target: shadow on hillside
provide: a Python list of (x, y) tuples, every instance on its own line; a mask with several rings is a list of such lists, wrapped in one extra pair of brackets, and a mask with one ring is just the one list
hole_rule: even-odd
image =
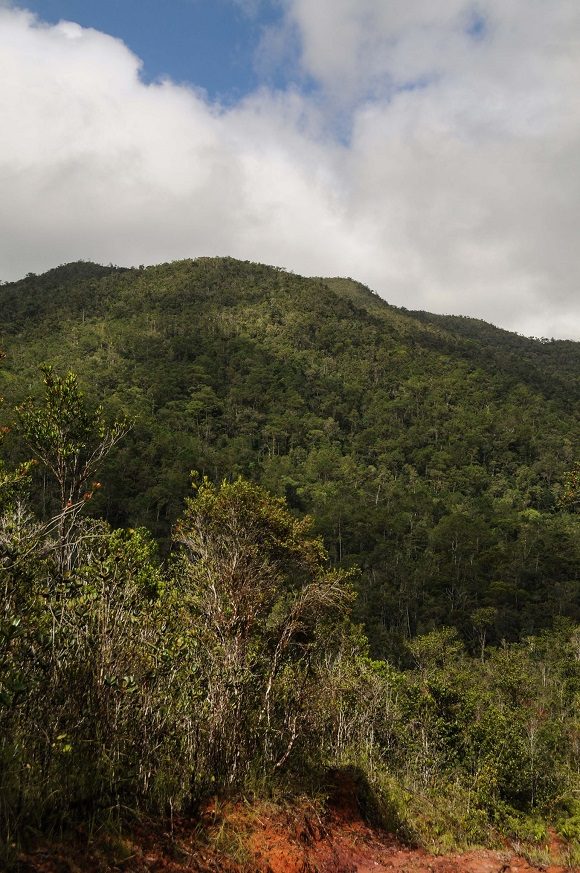
[(362, 769), (353, 765), (329, 770), (327, 776), (329, 793), (327, 803), (329, 810), (341, 819), (354, 821), (360, 818), (370, 827), (380, 829), (404, 839), (409, 835), (395, 804), (386, 795), (380, 796), (371, 785)]

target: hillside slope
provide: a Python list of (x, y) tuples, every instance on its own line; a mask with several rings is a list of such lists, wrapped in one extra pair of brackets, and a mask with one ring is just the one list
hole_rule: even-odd
[(203, 873), (335, 873), (384, 873), (391, 870), (406, 873), (558, 873), (574, 870), (567, 862), (566, 846), (557, 844), (552, 854), (547, 846), (541, 854), (543, 864), (533, 864), (508, 847), (501, 851), (480, 849), (449, 854), (431, 854), (423, 849), (402, 844), (397, 838), (365, 821), (353, 795), (340, 798), (332, 797), (322, 810), (303, 800), (279, 809), (274, 804), (241, 802), (209, 803), (196, 819), (177, 818), (169, 833), (162, 823), (148, 823), (123, 836), (103, 836), (86, 846), (86, 837), (60, 845), (44, 842), (39, 849), (21, 855), (19, 869), (24, 873), (55, 873), (59, 871), (81, 869), (89, 873), (100, 873), (121, 868), (129, 873), (144, 873), (153, 869), (176, 873), (193, 870)]
[[(334, 562), (361, 566), (359, 609), (376, 655), (398, 651), (398, 639), (444, 624), (455, 625), (473, 645), (478, 637), (477, 611), (486, 606), (491, 641), (534, 632), (562, 614), (578, 618), (580, 550), (578, 518), (558, 507), (562, 477), (577, 459), (580, 442), (580, 343), (532, 341), (473, 320), (407, 312), (390, 306), (363, 286), (347, 279), (305, 279), (268, 266), (228, 259), (203, 258), (130, 271), (79, 262), (0, 287), (1, 347), (8, 355), (2, 372), (5, 421), (10, 421), (10, 407), (38, 389), (37, 365), (49, 361), (59, 370), (75, 369), (90, 396), (103, 401), (110, 414), (125, 411), (136, 424), (103, 474), (104, 488), (93, 507), (115, 524), (146, 525), (163, 539), (179, 512), (192, 469), (215, 480), (244, 474), (287, 498), (292, 508), (313, 513)], [(15, 435), (11, 451), (16, 458), (23, 453)]]

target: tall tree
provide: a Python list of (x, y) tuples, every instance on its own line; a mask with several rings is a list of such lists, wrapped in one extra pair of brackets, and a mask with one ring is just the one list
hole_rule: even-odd
[(101, 483), (93, 479), (105, 458), (130, 428), (129, 421), (120, 419), (110, 423), (106, 419), (101, 406), (91, 409), (86, 402), (75, 374), (69, 371), (63, 378), (56, 374), (51, 366), (45, 366), (40, 369), (43, 375), (44, 393), (41, 402), (30, 399), (18, 407), (20, 429), (24, 440), (32, 454), (53, 479), (57, 489), (58, 508), (51, 521), (51, 527), (57, 534), (58, 563), (61, 571), (70, 570), (74, 552), (74, 530), (79, 513)]

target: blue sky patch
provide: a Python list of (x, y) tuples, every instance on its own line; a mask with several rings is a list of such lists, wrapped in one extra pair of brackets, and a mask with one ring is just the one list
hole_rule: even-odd
[[(186, 82), (205, 89), (211, 99), (229, 103), (234, 102), (253, 90), (264, 81), (265, 74), (255, 63), (255, 55), (265, 28), (275, 25), (282, 15), (281, 6), (274, 0), (258, 3), (247, 12), (234, 0), (29, 0), (17, 4), (38, 14), (42, 20), (51, 23), (66, 19), (120, 38), (144, 63), (142, 75), (145, 82), (154, 81), (167, 76), (177, 82)], [(276, 87), (286, 85), (284, 70), (275, 70), (265, 79)]]

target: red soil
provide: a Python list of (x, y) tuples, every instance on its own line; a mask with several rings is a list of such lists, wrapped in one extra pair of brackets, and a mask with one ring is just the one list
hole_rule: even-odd
[(134, 873), (279, 873), (425, 873), (561, 873), (572, 871), (562, 866), (533, 867), (523, 858), (509, 851), (480, 850), (445, 856), (432, 856), (423, 850), (406, 847), (387, 834), (366, 824), (360, 814), (355, 788), (343, 780), (337, 784), (335, 792), (322, 815), (306, 802), (283, 811), (279, 807), (253, 806), (245, 803), (209, 804), (199, 819), (174, 821), (172, 834), (154, 825), (141, 825), (127, 838), (98, 837), (87, 846), (87, 840), (78, 838), (74, 844), (38, 846), (35, 851), (20, 855), (18, 867), (19, 873), (108, 873), (113, 870)]

